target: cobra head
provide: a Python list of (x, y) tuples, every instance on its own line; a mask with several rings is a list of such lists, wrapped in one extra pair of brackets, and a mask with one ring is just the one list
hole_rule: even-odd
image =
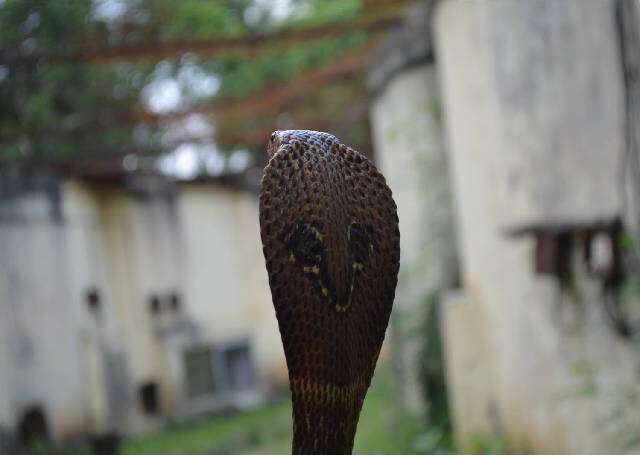
[(273, 132), (267, 148), (270, 159), (261, 182), (260, 203), (261, 236), (271, 292), (286, 357), (292, 394), (294, 427), (293, 454), (351, 454), (359, 414), (378, 359), (393, 303), (399, 265), (399, 234), (396, 207), (384, 178), (367, 158), (328, 133), (298, 130)]

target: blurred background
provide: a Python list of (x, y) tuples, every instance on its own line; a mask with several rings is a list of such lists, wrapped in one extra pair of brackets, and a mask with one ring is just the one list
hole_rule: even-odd
[(276, 129), (326, 130), (371, 158), (385, 174), (399, 209), (402, 258), (394, 311), (382, 355), (360, 419), (354, 454), (640, 454), (640, 2), (631, 0), (0, 0), (0, 454), (65, 454), (190, 455), (291, 453), (291, 414), (286, 367), (267, 280), (259, 234), (257, 196), (270, 132)]

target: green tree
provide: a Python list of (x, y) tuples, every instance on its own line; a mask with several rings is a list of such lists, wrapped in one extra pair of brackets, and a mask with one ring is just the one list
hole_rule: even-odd
[[(210, 57), (186, 50), (161, 60), (135, 58), (86, 59), (76, 57), (79, 50), (87, 54), (101, 50), (128, 49), (158, 44), (236, 38), (287, 29), (295, 30), (320, 24), (351, 21), (364, 11), (358, 0), (292, 0), (284, 12), (270, 9), (272, 3), (256, 0), (232, 0), (217, 2), (195, 0), (0, 0), (0, 161), (54, 160), (128, 153), (160, 153), (170, 150), (176, 144), (164, 144), (161, 139), (167, 123), (144, 115), (149, 109), (149, 96), (164, 82), (170, 81), (180, 96), (175, 108), (187, 110), (223, 99), (234, 99), (289, 80), (310, 69), (325, 65), (369, 39), (370, 33), (356, 30), (339, 36), (325, 36), (306, 42), (293, 42), (284, 49), (260, 51), (254, 55), (230, 55)], [(229, 119), (210, 118), (220, 129), (246, 131), (274, 121), (263, 114)], [(350, 104), (351, 100), (329, 95), (320, 99), (315, 111), (331, 116), (335, 110)], [(337, 90), (340, 96), (363, 97), (362, 83), (354, 90)], [(303, 107), (301, 115), (311, 115)], [(353, 131), (362, 136), (361, 128)]]

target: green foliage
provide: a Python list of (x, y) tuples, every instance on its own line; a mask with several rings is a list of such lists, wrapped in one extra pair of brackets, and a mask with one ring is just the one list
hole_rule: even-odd
[(618, 237), (617, 242), (619, 247), (625, 250), (632, 250), (638, 247), (637, 243), (637, 239), (635, 239), (632, 233), (627, 231), (623, 231)]
[(418, 426), (407, 451), (401, 453), (416, 454), (448, 455), (455, 453), (453, 437), (450, 419), (444, 368), (444, 359), (442, 339), (439, 325), (438, 302), (438, 293), (434, 292), (425, 298), (417, 313), (413, 312), (404, 314), (395, 310), (395, 323), (400, 323), (406, 328), (405, 332), (407, 337), (420, 342), (420, 348), (416, 360), (418, 367), (419, 382), (421, 386), (425, 405), (424, 426)]
[(353, 455), (416, 455), (422, 453), (413, 444), (425, 429), (419, 420), (408, 414), (400, 412), (394, 404), (394, 392), (392, 372), (388, 364), (381, 364), (376, 370), (371, 387), (366, 397), (358, 425), (354, 447)]
[(177, 2), (173, 0), (157, 0), (145, 4), (151, 17), (157, 21), (158, 37), (161, 40), (186, 39), (195, 40), (210, 39), (219, 36), (241, 36), (245, 31), (245, 24), (243, 20), (243, 13), (251, 3), (249, 0), (238, 0), (230, 2), (204, 2), (200, 0), (190, 0)]
[(86, 20), (91, 11), (91, 0), (67, 0), (55, 1), (33, 0), (5, 0), (0, 6), (0, 42), (2, 46), (3, 55), (13, 52), (17, 52), (21, 55), (28, 55), (33, 53), (54, 50), (62, 50), (68, 46), (81, 42), (82, 34), (85, 28)]
[(44, 442), (36, 442), (28, 450), (26, 455), (93, 455), (93, 450), (86, 444), (81, 443), (77, 444), (66, 444), (57, 446)]
[(626, 257), (626, 274), (624, 283), (621, 290), (621, 298), (624, 300), (634, 300), (640, 297), (640, 265), (640, 243), (635, 235), (628, 230), (624, 230), (617, 239), (618, 246), (620, 247)]
[(421, 332), (423, 341), (419, 361), (419, 367), (420, 381), (422, 385), (425, 403), (427, 404), (427, 422), (438, 427), (444, 432), (449, 433), (451, 430), (445, 373), (443, 346), (439, 324), (438, 305), (438, 294), (434, 293), (426, 298), (422, 308), (424, 312)]
[(291, 426), (290, 407), (288, 403), (281, 403), (260, 410), (223, 417), (215, 417), (196, 422), (172, 425), (157, 434), (133, 438), (125, 442), (121, 451), (123, 455), (197, 455), (215, 448), (228, 448), (235, 445), (240, 446), (247, 442), (251, 445), (267, 445), (277, 440), (290, 437)]
[[(0, 158), (65, 157), (79, 150), (85, 151), (110, 146), (116, 135), (123, 140), (119, 142), (130, 141), (131, 131), (119, 131), (102, 141), (93, 134), (89, 142), (86, 134), (66, 135), (58, 134), (91, 126), (94, 132), (100, 125), (111, 121), (137, 100), (140, 83), (131, 72), (124, 72), (120, 66), (86, 66), (78, 64), (51, 64), (44, 59), (36, 61), (20, 61), (35, 53), (58, 52), (83, 41), (81, 37), (86, 31), (92, 3), (88, 0), (60, 1), (7, 1), (0, 5), (0, 54), (14, 63), (0, 67), (4, 76), (0, 81)], [(88, 142), (92, 145), (86, 149), (84, 142)], [(38, 135), (41, 140), (33, 140)]]
[(359, 0), (295, 0), (292, 15), (282, 19), (272, 18), (268, 7), (252, 0), (230, 0), (215, 2), (196, 0), (166, 0), (117, 2), (124, 11), (107, 14), (103, 11), (111, 0), (6, 0), (0, 3), (0, 160), (69, 158), (84, 153), (121, 153), (124, 148), (139, 150), (146, 153), (162, 151), (157, 138), (158, 126), (146, 126), (147, 134), (140, 134), (140, 128), (128, 123), (129, 114), (146, 110), (144, 89), (160, 77), (178, 81), (185, 107), (213, 100), (211, 93), (200, 93), (189, 81), (183, 82), (178, 76), (187, 65), (204, 77), (215, 77), (221, 84), (217, 97), (240, 97), (248, 93), (292, 78), (304, 71), (327, 63), (366, 40), (367, 34), (357, 31), (341, 37), (325, 37), (314, 41), (291, 45), (285, 50), (264, 53), (251, 58), (239, 56), (209, 59), (185, 55), (157, 63), (141, 61), (129, 63), (113, 62), (93, 63), (51, 61), (47, 54), (65, 54), (81, 48), (124, 46), (131, 47), (151, 42), (175, 40), (192, 41), (243, 36), (279, 28), (298, 28), (326, 22), (337, 22), (353, 18), (362, 8)]
[(309, 13), (293, 21), (293, 25), (304, 26), (321, 23), (346, 21), (354, 17), (362, 9), (361, 1), (357, 0), (312, 0), (305, 3), (309, 10)]
[(420, 454), (441, 455), (452, 455), (455, 453), (453, 441), (453, 436), (451, 431), (446, 431), (436, 426), (434, 427), (428, 427), (414, 439), (412, 446), (413, 450)]
[(529, 455), (533, 453), (530, 446), (525, 442), (514, 442), (498, 435), (490, 435), (485, 434), (481, 435), (477, 435), (470, 440), (465, 452), (474, 455)]
[(275, 55), (270, 53), (260, 55), (253, 59), (222, 58), (205, 64), (205, 68), (220, 77), (221, 85), (220, 96), (241, 96), (246, 93), (290, 79), (306, 70), (320, 66), (338, 57), (366, 40), (366, 35), (358, 32), (337, 39), (329, 37), (317, 40), (304, 46), (295, 46), (284, 52)]

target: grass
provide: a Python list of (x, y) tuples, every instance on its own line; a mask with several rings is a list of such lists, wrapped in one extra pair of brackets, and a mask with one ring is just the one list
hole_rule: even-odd
[[(224, 416), (216, 416), (189, 423), (171, 424), (158, 433), (128, 438), (122, 443), (120, 455), (280, 455), (291, 453), (292, 424), (290, 400), (285, 400), (257, 410)], [(391, 373), (389, 366), (380, 365), (365, 401), (358, 426), (353, 453), (357, 455), (412, 455), (420, 453), (445, 453), (430, 449), (426, 451), (416, 443), (430, 434), (419, 423), (417, 419), (399, 413), (394, 404)], [(67, 454), (87, 455), (91, 452), (84, 446), (72, 450), (41, 447), (33, 455), (49, 455)]]
[[(211, 454), (266, 455), (281, 455), (291, 452), (291, 403), (287, 400), (258, 410), (230, 416), (213, 417), (194, 423), (171, 426), (156, 434), (132, 438), (123, 443), (122, 455), (207, 455)], [(364, 404), (355, 441), (354, 455), (395, 455), (419, 453), (410, 447), (422, 430), (417, 420), (407, 416), (399, 415), (394, 406), (390, 369), (383, 365), (378, 370)]]
[(376, 374), (365, 400), (359, 422), (353, 451), (354, 455), (368, 455), (409, 454), (416, 453), (412, 448), (412, 444), (423, 429), (416, 418), (399, 412), (394, 402), (393, 386), (390, 368), (385, 365), (381, 365)]
[(222, 416), (209, 418), (196, 422), (172, 425), (158, 433), (128, 439), (124, 443), (121, 451), (122, 455), (202, 455), (212, 453), (230, 453), (231, 448), (250, 447), (271, 442), (271, 440), (285, 437), (290, 424), (289, 409), (288, 403), (284, 402), (279, 404), (269, 406), (259, 410), (241, 413), (230, 416)]

